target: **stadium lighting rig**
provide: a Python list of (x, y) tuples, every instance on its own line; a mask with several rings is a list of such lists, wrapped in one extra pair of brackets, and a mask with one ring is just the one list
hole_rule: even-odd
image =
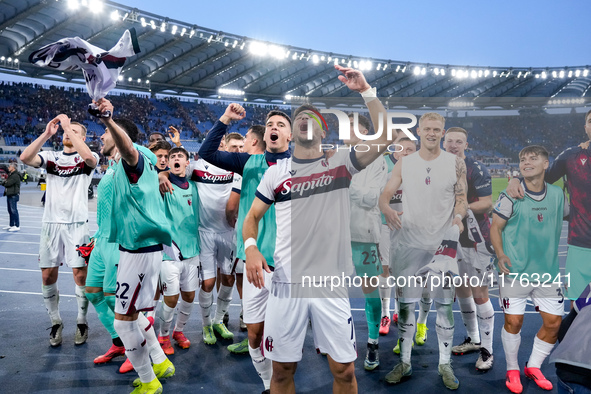
[(548, 101), (548, 105), (576, 105), (585, 104), (585, 99), (583, 98), (566, 98), (561, 99), (552, 99)]
[(245, 94), (245, 92), (241, 90), (236, 89), (220, 88), (218, 91), (218, 95), (221, 96), (232, 96), (230, 97), (244, 96)]
[[(580, 68), (575, 67), (524, 69), (439, 65), (403, 62), (379, 59), (365, 59), (355, 56), (330, 53), (260, 41), (248, 38), (220, 32), (216, 33), (209, 29), (187, 24), (177, 20), (171, 21), (167, 18), (151, 19), (146, 15), (141, 16), (139, 11), (131, 8), (127, 10), (121, 5), (114, 6), (111, 2), (107, 5), (104, 0), (55, 0), (64, 2), (69, 10), (78, 10), (83, 7), (96, 14), (101, 13), (105, 7), (110, 7), (107, 12), (113, 22), (125, 21), (135, 23), (141, 23), (141, 27), (150, 27), (165, 34), (177, 35), (186, 39), (196, 39), (205, 41), (209, 44), (224, 45), (227, 49), (246, 50), (253, 56), (270, 58), (279, 61), (304, 61), (311, 62), (315, 66), (340, 64), (349, 67), (354, 67), (366, 72), (387, 73), (402, 73), (411, 72), (416, 79), (428, 76), (441, 77), (449, 76), (461, 80), (476, 80), (482, 78), (510, 78), (522, 79), (534, 77), (538, 79), (545, 79), (549, 78), (558, 79), (588, 77), (589, 71), (586, 67)], [(16, 57), (27, 49), (26, 45), (15, 52)]]

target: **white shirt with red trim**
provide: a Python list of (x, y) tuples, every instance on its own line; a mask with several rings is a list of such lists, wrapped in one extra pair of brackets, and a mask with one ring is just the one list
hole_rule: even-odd
[(196, 182), (198, 189), (200, 204), (199, 208), (200, 220), (200, 225), (199, 230), (217, 233), (221, 233), (234, 230), (227, 222), (225, 213), (226, 205), (230, 195), (233, 183), (234, 173), (224, 170), (209, 163), (202, 159), (198, 159), (190, 164), (190, 179)]
[(317, 277), (351, 275), (353, 271), (351, 249), (349, 188), (352, 176), (362, 169), (357, 163), (354, 152), (340, 151), (328, 159), (324, 157), (308, 160), (302, 160), (294, 157), (281, 160), (266, 171), (255, 195), (267, 204), (275, 204), (277, 228), (277, 240), (274, 258), (275, 266), (273, 281), (280, 283), (303, 283), (304, 277), (311, 276)]
[[(47, 188), (44, 212), (42, 222), (47, 223), (79, 223), (88, 221), (88, 189), (92, 180), (93, 168), (88, 166), (77, 152), (68, 154), (61, 151), (42, 151), (37, 154), (42, 160), (41, 167), (47, 170), (46, 184)], [(97, 164), (100, 158), (93, 151)]]

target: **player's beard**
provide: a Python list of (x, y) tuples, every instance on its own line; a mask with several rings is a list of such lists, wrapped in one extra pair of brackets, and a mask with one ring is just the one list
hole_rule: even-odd
[(68, 139), (69, 140), (63, 140), (63, 144), (65, 147), (72, 148), (73, 146), (72, 142)]

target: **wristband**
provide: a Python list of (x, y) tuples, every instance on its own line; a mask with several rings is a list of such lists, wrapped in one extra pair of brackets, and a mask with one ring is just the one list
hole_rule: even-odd
[(455, 217), (459, 217), (460, 220), (463, 220), (463, 216), (460, 214), (456, 214)]
[(377, 99), (377, 90), (374, 86), (373, 88), (368, 89), (365, 91), (360, 93), (366, 104), (374, 100), (375, 99)]
[(248, 238), (244, 243), (244, 248), (245, 252), (250, 246), (257, 246), (257, 242), (256, 239), (251, 237), (252, 238)]

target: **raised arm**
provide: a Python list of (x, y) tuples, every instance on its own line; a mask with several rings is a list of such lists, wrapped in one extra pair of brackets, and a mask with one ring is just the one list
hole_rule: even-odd
[(57, 116), (49, 122), (46, 127), (45, 131), (35, 140), (21, 153), (20, 158), (23, 163), (35, 167), (40, 167), (42, 164), (42, 159), (37, 155), (45, 142), (55, 135), (59, 127), (58, 124), (60, 120)]
[(388, 226), (392, 230), (401, 228), (401, 223), (400, 216), (404, 213), (401, 211), (399, 212), (392, 209), (389, 204), (392, 198), (400, 187), (402, 183), (401, 169), (402, 161), (398, 161), (391, 172), (391, 176), (379, 198), (379, 208), (384, 215)]
[(168, 131), (169, 137), (176, 147), (181, 147), (182, 145), (181, 141), (180, 140), (180, 133), (174, 126), (170, 125)]
[(343, 74), (338, 77), (350, 90), (356, 91), (365, 96), (373, 96), (376, 98), (365, 97), (366, 102), (374, 128), (379, 126), (381, 116), (383, 128), (381, 135), (378, 139), (372, 140), (369, 151), (356, 152), (356, 157), (359, 164), (364, 168), (384, 153), (384, 148), (392, 142), (388, 138), (388, 134), (385, 129), (387, 124), (387, 112), (381, 102), (371, 90), (371, 86), (369, 85), (361, 71), (336, 65), (335, 68)]
[(452, 225), (458, 225), (461, 234), (464, 228), (462, 222), (463, 219), (467, 214), (468, 205), (467, 200), (467, 191), (466, 168), (464, 160), (460, 157), (456, 157), (456, 172), (457, 180), (454, 187), (455, 197), (454, 217)]
[[(137, 165), (139, 158), (139, 153), (133, 145), (132, 141), (125, 131), (113, 121), (112, 117), (106, 118), (100, 117), (101, 120), (110, 131), (113, 139), (121, 157), (129, 166), (134, 167)], [(98, 102), (95, 102), (102, 114), (109, 110), (112, 115), (113, 114), (114, 108), (110, 101), (102, 97)]]
[(264, 281), (263, 268), (268, 272), (271, 272), (264, 257), (259, 250), (256, 243), (258, 235), (258, 227), (260, 221), (270, 206), (257, 197), (255, 197), (250, 210), (246, 216), (243, 225), (243, 240), (245, 244), (246, 266), (246, 273), (248, 281), (256, 287), (260, 289), (264, 286)]
[(71, 120), (66, 114), (61, 114), (57, 116), (64, 133), (72, 143), (73, 147), (89, 167), (94, 168), (97, 166), (97, 162), (96, 158), (93, 154), (89, 147), (85, 144), (85, 136), (83, 137), (78, 133), (73, 130), (71, 126)]
[(228, 152), (218, 150), (221, 141), (226, 133), (228, 125), (234, 120), (239, 120), (244, 119), (246, 113), (243, 107), (235, 103), (231, 103), (226, 109), (224, 113), (208, 133), (199, 151), (199, 156), (208, 162), (223, 169), (241, 174), (245, 164), (250, 156), (248, 153)]

